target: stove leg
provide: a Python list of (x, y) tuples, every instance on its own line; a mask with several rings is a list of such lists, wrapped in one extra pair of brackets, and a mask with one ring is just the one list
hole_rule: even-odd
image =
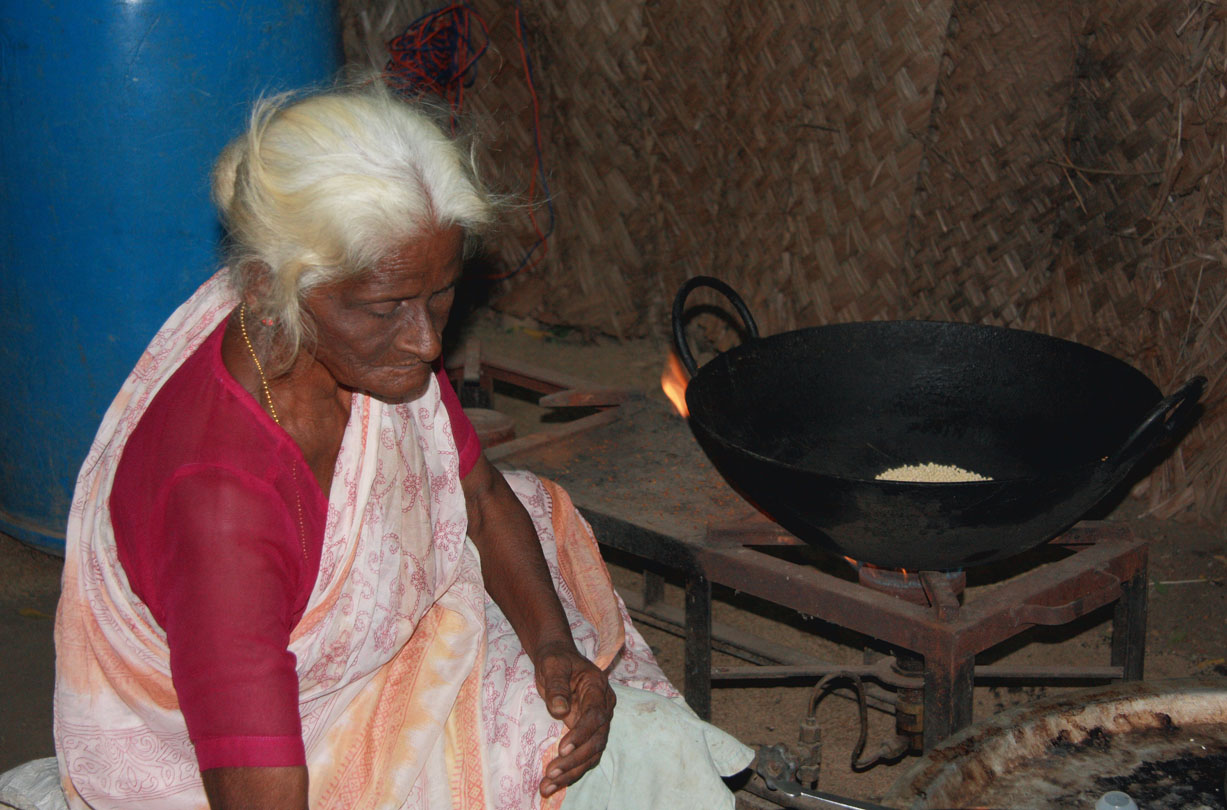
[(685, 586), (685, 605), (684, 694), (686, 701), (701, 719), (711, 720), (711, 630), (711, 583), (702, 573), (694, 572), (687, 575)]
[[(906, 740), (907, 750), (917, 754), (923, 753), (924, 747), (923, 741), (926, 691), (925, 687), (900, 687), (897, 693), (895, 708), (896, 735), (901, 740)], [(902, 675), (923, 678), (925, 671), (925, 661), (920, 655), (897, 648), (892, 671)]]
[(1148, 606), (1148, 570), (1144, 568), (1136, 576), (1122, 584), (1122, 594), (1115, 605), (1112, 629), (1111, 665), (1123, 667), (1123, 681), (1142, 680), (1144, 662)]
[(660, 603), (663, 598), (664, 590), (664, 578), (659, 574), (653, 571), (645, 569), (643, 573), (643, 604), (645, 608)]
[(950, 649), (925, 657), (925, 681), (923, 731), (923, 744), (926, 751), (930, 750), (942, 740), (971, 723), (973, 712), (973, 692), (974, 656), (958, 657)]

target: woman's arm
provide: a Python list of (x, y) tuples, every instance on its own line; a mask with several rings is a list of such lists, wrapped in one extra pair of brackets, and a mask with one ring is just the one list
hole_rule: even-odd
[(552, 716), (563, 721), (570, 731), (559, 742), (559, 757), (548, 766), (539, 790), (546, 796), (573, 782), (598, 763), (606, 742), (616, 698), (604, 673), (579, 653), (572, 639), (569, 624), (556, 593), (532, 521), (500, 472), (482, 456), (462, 481), (469, 522), (468, 532), (480, 554), (485, 588), (505, 614), (534, 665), (538, 690)]
[(201, 777), (211, 810), (308, 810), (308, 772), (305, 766), (291, 767), (255, 767), (221, 768), (202, 771)]
[(306, 573), (296, 530), (271, 485), (237, 472), (203, 465), (168, 484), (159, 542), (149, 555), (156, 558), (150, 582), (158, 597), (153, 601), (166, 633), (175, 690), (195, 749), (211, 810), (270, 808), (277, 810), (306, 810), (308, 781), (298, 707), (298, 684), (294, 655), (287, 650), (295, 609)]

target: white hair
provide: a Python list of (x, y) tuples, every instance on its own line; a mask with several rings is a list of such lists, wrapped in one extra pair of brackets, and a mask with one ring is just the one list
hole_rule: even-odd
[(494, 219), (495, 203), (478, 182), (472, 152), (445, 132), (429, 106), (399, 100), (378, 78), (360, 85), (338, 88), (303, 97), (287, 94), (262, 99), (254, 106), (248, 131), (231, 142), (217, 159), (212, 176), (213, 198), (228, 229), (232, 280), (242, 295), (256, 295), (255, 313), (276, 323), (276, 338), (288, 366), (309, 336), (310, 326), (301, 304), (307, 291), (374, 268), (392, 249), (439, 228), (458, 226), (466, 232), (466, 247), (471, 250), (475, 235)]

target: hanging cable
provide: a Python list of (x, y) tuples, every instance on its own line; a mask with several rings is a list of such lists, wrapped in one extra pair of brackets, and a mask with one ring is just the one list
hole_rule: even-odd
[[(475, 81), (477, 64), (489, 45), (488, 29), (483, 19), (464, 3), (446, 6), (423, 15), (408, 25), (403, 33), (388, 43), (389, 57), (385, 70), (388, 83), (394, 90), (407, 97), (418, 97), (429, 94), (447, 100), (454, 116), (463, 108), (464, 92)], [(476, 29), (480, 29), (482, 41), (476, 43), (474, 35)]]
[(534, 210), (529, 208), (529, 217), (538, 238), (516, 267), (505, 273), (486, 276), (491, 280), (501, 280), (511, 278), (526, 269), (531, 271), (545, 259), (548, 249), (548, 242), (555, 228), (555, 211), (545, 169), (540, 128), (540, 103), (535, 87), (535, 78), (531, 59), (528, 53), (528, 46), (520, 0), (516, 0), (514, 16), (521, 60), (532, 103), (534, 146), (534, 164), (529, 193), (530, 201), (535, 197), (538, 180), (541, 186), (548, 213), (548, 224), (544, 230), (540, 227)]
[[(489, 46), (488, 27), (480, 15), (466, 4), (457, 3), (426, 13), (408, 25), (403, 33), (388, 43), (390, 57), (385, 68), (386, 81), (396, 91), (407, 97), (431, 95), (447, 100), (451, 108), (453, 124), (463, 108), (465, 92), (475, 81), (478, 62)], [(543, 228), (533, 207), (529, 206), (529, 218), (537, 238), (515, 267), (504, 273), (485, 276), (490, 280), (504, 280), (536, 267), (545, 259), (556, 220), (545, 165), (540, 122), (540, 101), (536, 91), (534, 74), (520, 0), (516, 0), (514, 12), (515, 27), (522, 68), (532, 104), (533, 165), (528, 196), (530, 202), (536, 199), (539, 185), (548, 213), (548, 221)]]

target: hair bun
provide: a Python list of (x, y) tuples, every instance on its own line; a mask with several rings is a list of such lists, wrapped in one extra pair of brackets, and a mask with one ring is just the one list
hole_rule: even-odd
[(213, 167), (211, 178), (211, 195), (215, 205), (224, 216), (228, 217), (234, 198), (238, 172), (247, 150), (246, 139), (240, 136), (229, 143), (219, 156)]

